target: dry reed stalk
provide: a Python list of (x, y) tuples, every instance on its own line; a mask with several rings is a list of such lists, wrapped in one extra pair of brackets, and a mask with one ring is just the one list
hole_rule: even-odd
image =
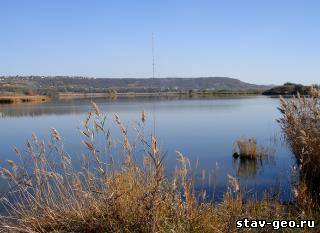
[[(280, 98), (281, 105), (279, 109), (282, 114), (282, 117), (279, 121), (286, 138), (297, 160), (300, 173), (301, 184), (301, 193), (299, 194), (305, 197), (298, 197), (300, 199), (312, 197), (313, 201), (313, 207), (319, 207), (320, 201), (320, 90), (314, 87), (312, 87), (310, 96), (300, 96), (299, 93), (291, 99)], [(306, 196), (306, 188), (308, 189), (309, 195)]]

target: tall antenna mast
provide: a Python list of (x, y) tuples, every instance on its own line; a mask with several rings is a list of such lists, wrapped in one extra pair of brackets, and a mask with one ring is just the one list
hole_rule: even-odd
[(154, 54), (154, 34), (152, 31), (152, 77), (154, 80), (155, 76), (155, 69)]
[[(152, 31), (152, 78), (154, 81), (155, 75), (155, 63), (154, 59), (155, 61), (154, 50), (154, 34)], [(156, 133), (156, 121), (155, 110), (155, 106), (153, 102), (153, 128), (154, 126), (153, 131), (153, 135), (157, 134)]]

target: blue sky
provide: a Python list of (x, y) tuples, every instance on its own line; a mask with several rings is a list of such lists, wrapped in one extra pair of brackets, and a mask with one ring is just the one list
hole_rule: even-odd
[(0, 75), (77, 75), (101, 77), (152, 77), (151, 32), (155, 34), (156, 77), (187, 77), (210, 76), (227, 76), (258, 84), (280, 84), (288, 81), (308, 84), (320, 82), (320, 0), (268, 0), (260, 1), (236, 0), (212, 1), (196, 0), (192, 1), (184, 0), (133, 1), (83, 0), (30, 0), (26, 1), (16, 0), (0, 0)]

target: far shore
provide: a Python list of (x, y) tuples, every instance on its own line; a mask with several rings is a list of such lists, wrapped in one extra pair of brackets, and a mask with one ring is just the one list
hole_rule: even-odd
[(50, 97), (46, 95), (27, 95), (11, 93), (0, 94), (0, 104), (12, 104), (29, 103), (31, 102), (38, 103), (50, 101), (51, 99), (68, 100), (74, 99), (97, 98), (108, 98), (112, 99), (123, 98), (148, 97), (173, 97), (177, 96), (186, 97), (199, 97), (222, 96), (230, 96), (253, 95), (261, 95), (261, 93), (253, 92), (243, 92), (215, 91), (181, 91), (177, 92), (171, 91), (166, 92), (142, 92), (144, 93), (136, 92), (112, 93), (97, 93), (69, 92), (62, 92)]
[(99, 97), (104, 98), (111, 98), (115, 99), (119, 97), (125, 98), (144, 97), (160, 97), (181, 96), (190, 96), (188, 97), (197, 96), (202, 96), (206, 97), (210, 96), (227, 95), (261, 95), (261, 93), (249, 92), (230, 92), (226, 91), (220, 92), (205, 92), (199, 91), (185, 92), (187, 91), (181, 92), (174, 92), (170, 91), (172, 92), (149, 92), (139, 93), (135, 92), (115, 93), (109, 94), (111, 93), (74, 93), (70, 92), (66, 93), (59, 93), (59, 99), (70, 99), (91, 98)]

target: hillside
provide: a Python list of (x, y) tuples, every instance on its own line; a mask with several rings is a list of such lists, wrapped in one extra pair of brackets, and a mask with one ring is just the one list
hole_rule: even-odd
[(270, 88), (270, 86), (256, 85), (240, 81), (241, 80), (224, 77), (211, 77), (189, 78), (158, 78), (154, 79), (150, 78), (145, 79), (141, 78), (96, 78), (74, 77), (61, 76), (51, 77), (29, 76), (13, 76), (9, 77), (0, 77), (0, 92), (17, 92), (34, 93), (47, 94), (51, 92), (82, 92), (86, 93), (91, 92), (105, 92), (109, 90), (115, 90), (119, 92), (141, 92), (168, 91), (206, 90), (217, 91), (240, 91), (238, 92), (254, 91), (261, 92)]
[(310, 91), (310, 86), (306, 86), (299, 84), (290, 83), (288, 82), (283, 85), (274, 87), (263, 92), (264, 95), (295, 95), (298, 93), (302, 94), (303, 95), (308, 95)]

